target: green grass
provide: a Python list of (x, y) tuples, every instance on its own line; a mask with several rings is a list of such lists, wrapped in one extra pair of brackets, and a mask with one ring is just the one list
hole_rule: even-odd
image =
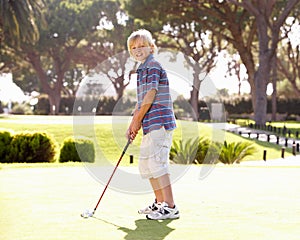
[[(271, 122), (266, 124), (267, 126), (270, 125), (273, 127), (279, 128), (283, 128), (284, 126), (289, 130), (291, 131), (291, 136), (289, 137), (295, 138), (296, 136), (296, 134), (297, 130), (300, 134), (300, 122), (296, 121), (274, 121), (276, 122)], [(237, 119), (236, 118), (235, 123), (242, 126), (247, 126), (251, 123), (253, 124), (256, 123), (252, 120), (246, 119)], [(286, 138), (288, 136), (287, 132), (286, 134)], [(281, 135), (283, 135), (282, 132)]]
[[(33, 130), (45, 131), (53, 135), (60, 146), (65, 138), (74, 135), (85, 135), (83, 136), (94, 138), (101, 151), (97, 151), (97, 159), (105, 158), (113, 162), (117, 161), (126, 142), (125, 133), (127, 129), (129, 119), (124, 117), (118, 117), (124, 121), (116, 122), (114, 119), (112, 125), (112, 117), (108, 116), (97, 116), (95, 119), (95, 123), (93, 126), (87, 125), (77, 125), (73, 129), (73, 118), (70, 116), (11, 116), (0, 118), (0, 124), (1, 128), (10, 129), (14, 131), (35, 131)], [(177, 121), (178, 128), (174, 131), (174, 140), (194, 138), (198, 136), (205, 137), (213, 141), (220, 141), (235, 142), (246, 141), (254, 144), (256, 151), (252, 156), (245, 158), (245, 160), (261, 160), (263, 157), (263, 151), (267, 149), (267, 159), (275, 159), (281, 157), (281, 147), (276, 145), (255, 140), (250, 140), (234, 134), (211, 128), (209, 125), (201, 123), (182, 121)], [(141, 132), (127, 151), (128, 155), (134, 155), (135, 159), (137, 159), (141, 137)], [(129, 161), (122, 161), (122, 165), (128, 165)], [(287, 155), (290, 155), (289, 149)]]
[[(286, 129), (291, 131), (291, 137), (295, 138), (296, 136), (296, 132), (300, 133), (300, 123), (298, 122), (292, 121), (288, 121), (290, 122), (273, 122), (270, 124), (274, 127), (279, 128), (283, 128), (285, 125)], [(288, 134), (285, 135), (288, 136)]]
[[(68, 240), (72, 239), (81, 240), (107, 239), (112, 240), (199, 240), (226, 240), (241, 239), (246, 240), (261, 239), (285, 239), (294, 240), (299, 239), (300, 205), (300, 193), (299, 168), (289, 167), (282, 168), (274, 167), (263, 167), (223, 166), (218, 165), (206, 178), (199, 180), (199, 173), (203, 166), (192, 166), (184, 176), (173, 184), (173, 190), (181, 216), (179, 220), (153, 221), (146, 220), (145, 216), (137, 213), (138, 209), (145, 206), (153, 200), (153, 194), (135, 194), (130, 192), (122, 193), (108, 188), (93, 218), (84, 219), (79, 216), (86, 209), (93, 209), (105, 187), (88, 174), (84, 167), (21, 168), (17, 169), (8, 168), (0, 170), (0, 225), (1, 239), (6, 240)], [(136, 180), (139, 184), (142, 180), (137, 176)], [(117, 174), (114, 179), (119, 180)]]
[[(108, 188), (93, 218), (83, 219), (79, 215), (86, 209), (93, 209), (104, 188), (104, 183), (100, 184), (81, 163), (50, 163), (42, 164), (4, 164), (0, 166), (0, 225), (1, 239), (10, 240), (51, 240), (56, 239), (67, 240), (71, 239), (86, 240), (92, 239), (131, 240), (176, 240), (182, 239), (195, 240), (270, 239), (298, 239), (300, 232), (299, 227), (300, 217), (299, 167), (275, 167), (269, 166), (249, 167), (241, 165), (227, 166), (221, 165), (213, 166), (191, 166), (180, 179), (173, 183), (173, 191), (181, 216), (179, 220), (153, 221), (146, 220), (145, 216), (137, 214), (137, 209), (150, 203), (153, 199), (153, 194), (137, 194), (129, 191), (123, 192)], [(49, 123), (45, 124), (36, 122), (33, 117), (19, 117), (9, 118), (0, 118), (0, 126), (18, 131), (27, 130), (45, 130), (55, 136), (56, 140), (60, 143), (67, 137), (73, 134), (72, 123), (62, 124)], [(99, 117), (104, 123), (94, 125), (98, 143), (105, 148), (105, 154), (113, 158), (118, 157), (125, 141), (124, 134), (127, 124), (123, 123), (113, 127), (105, 121), (110, 117)], [(214, 131), (206, 125), (179, 121), (174, 137), (176, 139), (184, 137), (188, 138), (198, 134), (218, 140), (237, 141), (250, 141), (236, 135), (219, 131)], [(259, 152), (266, 148), (275, 153), (280, 155), (280, 151), (276, 149), (274, 145), (253, 141)], [(70, 121), (70, 117), (40, 117), (36, 119), (45, 122), (50, 119), (57, 121)], [(113, 180), (125, 182), (128, 186), (134, 186), (134, 182), (129, 183), (127, 179), (119, 179), (121, 175), (116, 174)], [(140, 136), (128, 150), (137, 150)], [(82, 126), (81, 131), (87, 135), (94, 135)], [(121, 167), (119, 171), (125, 171), (133, 168)], [(200, 179), (201, 171), (209, 174)], [(137, 174), (136, 181), (139, 185), (141, 180)]]

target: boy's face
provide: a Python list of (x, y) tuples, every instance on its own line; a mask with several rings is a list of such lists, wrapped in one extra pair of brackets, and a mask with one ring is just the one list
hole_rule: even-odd
[(147, 58), (151, 53), (152, 51), (151, 46), (145, 42), (145, 40), (141, 38), (139, 38), (134, 41), (130, 48), (131, 54), (137, 62), (138, 61), (144, 63)]

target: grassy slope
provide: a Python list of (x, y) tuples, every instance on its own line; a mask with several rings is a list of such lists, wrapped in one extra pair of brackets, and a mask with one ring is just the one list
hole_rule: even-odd
[[(0, 124), (1, 128), (10, 129), (17, 131), (21, 131), (25, 130), (32, 131), (37, 130), (46, 131), (54, 136), (57, 142), (61, 145), (65, 137), (79, 134), (89, 137), (94, 138), (97, 143), (97, 159), (107, 159), (110, 161), (114, 161), (118, 160), (123, 148), (126, 143), (125, 134), (128, 124), (128, 120), (117, 122), (110, 117), (96, 117), (95, 124), (91, 126), (91, 124), (86, 125), (76, 125), (73, 129), (73, 119), (69, 116), (37, 116), (15, 116), (7, 118), (0, 118)], [(257, 150), (255, 154), (245, 159), (246, 160), (261, 160), (263, 157), (263, 151), (267, 149), (267, 159), (273, 159), (280, 158), (281, 154), (281, 147), (275, 145), (254, 140), (250, 141), (237, 135), (216, 129), (212, 129), (209, 125), (199, 123), (183, 121), (177, 121), (178, 128), (174, 131), (174, 140), (194, 138), (195, 137), (204, 137), (214, 141), (223, 141), (234, 142), (245, 141), (252, 142), (255, 146)], [(140, 135), (137, 138), (127, 151), (127, 155), (134, 155), (135, 160), (137, 158), (139, 149), (138, 147), (141, 140)], [(126, 160), (121, 163), (127, 166), (129, 161)]]

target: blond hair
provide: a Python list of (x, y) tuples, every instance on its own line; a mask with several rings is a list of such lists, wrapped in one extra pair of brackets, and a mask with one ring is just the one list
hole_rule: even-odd
[(145, 44), (151, 47), (151, 52), (153, 53), (155, 52), (157, 48), (155, 44), (155, 42), (150, 31), (149, 31), (145, 29), (139, 29), (139, 30), (132, 32), (130, 36), (128, 37), (127, 42), (127, 47), (130, 54), (131, 54), (131, 47), (137, 40), (138, 39), (142, 39)]

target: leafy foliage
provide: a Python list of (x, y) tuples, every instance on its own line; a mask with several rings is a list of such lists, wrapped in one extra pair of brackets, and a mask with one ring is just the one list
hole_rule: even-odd
[(7, 161), (6, 157), (9, 151), (9, 146), (11, 142), (13, 137), (11, 132), (7, 130), (1, 130), (0, 128), (0, 162), (5, 162)]
[(225, 140), (224, 143), (216, 142), (211, 142), (210, 140), (203, 138), (198, 138), (192, 139), (192, 138), (185, 141), (181, 140), (177, 141), (173, 141), (173, 144), (170, 151), (170, 158), (174, 163), (181, 164), (193, 164), (191, 163), (200, 164), (213, 164), (219, 161), (225, 164), (229, 164), (238, 163), (247, 156), (252, 155), (255, 151), (253, 145), (247, 142), (237, 142), (227, 143)]
[(15, 44), (19, 44), (20, 41), (35, 42), (39, 38), (39, 34), (37, 26), (38, 19), (41, 19), (41, 10), (43, 6), (43, 1), (28, 0), (20, 1), (17, 3), (13, 1), (5, 0), (1, 0), (0, 3), (1, 6), (0, 11), (0, 26), (1, 32), (9, 41), (13, 41)]
[(59, 162), (66, 162), (70, 161), (77, 162), (94, 162), (95, 160), (95, 151), (93, 142), (91, 140), (83, 138), (77, 138), (69, 137), (64, 140), (63, 145), (60, 152)]
[(44, 132), (22, 132), (20, 133), (16, 133), (13, 137), (9, 149), (9, 153), (6, 160), (10, 162), (22, 163), (24, 162), (28, 163), (47, 162), (55, 162), (56, 151), (57, 147), (54, 138), (50, 135)]
[(199, 138), (195, 138), (197, 139), (188, 139), (187, 141), (179, 140), (179, 142), (173, 141), (173, 144), (170, 151), (170, 159), (176, 163), (181, 164), (189, 164), (194, 163), (198, 149)]
[(219, 154), (219, 149), (218, 145), (213, 142), (212, 142), (209, 140), (204, 138), (200, 138), (200, 140), (198, 144), (198, 150), (196, 156), (195, 162), (199, 164), (207, 164), (214, 163), (216, 160)]
[(252, 155), (255, 151), (255, 149), (251, 143), (245, 142), (237, 142), (227, 143), (227, 141), (224, 141), (224, 143), (221, 149), (221, 152), (219, 157), (219, 161), (225, 164), (241, 163), (240, 162), (241, 160), (247, 156)]

